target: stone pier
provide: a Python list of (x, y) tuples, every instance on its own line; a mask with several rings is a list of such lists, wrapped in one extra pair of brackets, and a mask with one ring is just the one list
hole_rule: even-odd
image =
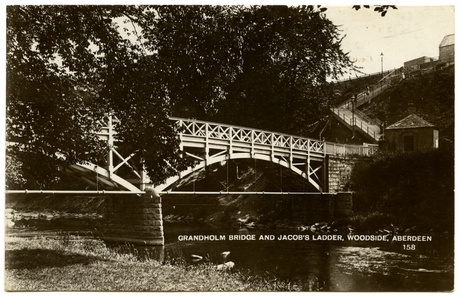
[(103, 240), (117, 242), (124, 242), (147, 245), (164, 245), (164, 237), (162, 211), (161, 197), (152, 197), (132, 195), (118, 195), (106, 199), (106, 205)]
[(364, 156), (328, 156), (327, 161), (327, 178), (326, 182), (327, 186), (327, 191), (330, 193), (345, 192), (349, 190), (349, 184), (352, 171), (354, 167), (358, 164), (368, 162), (371, 158)]

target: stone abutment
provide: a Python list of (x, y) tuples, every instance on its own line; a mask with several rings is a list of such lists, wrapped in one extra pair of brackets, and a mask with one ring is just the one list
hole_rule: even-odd
[(151, 197), (131, 195), (118, 195), (106, 199), (106, 206), (103, 238), (108, 241), (121, 242), (127, 242), (136, 244), (155, 245), (164, 245), (164, 239), (162, 209), (161, 197)]

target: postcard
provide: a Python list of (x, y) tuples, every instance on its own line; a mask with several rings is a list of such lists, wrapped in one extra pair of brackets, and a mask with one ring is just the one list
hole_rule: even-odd
[(455, 5), (377, 5), (319, 4), (132, 3), (42, 4), (6, 3), (5, 198), (5, 249), (4, 290), (8, 292), (380, 292), (454, 292), (454, 249)]

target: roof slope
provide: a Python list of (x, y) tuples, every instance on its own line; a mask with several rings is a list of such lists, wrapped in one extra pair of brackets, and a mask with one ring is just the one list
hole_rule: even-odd
[(414, 114), (411, 114), (405, 118), (391, 125), (386, 128), (387, 130), (394, 129), (401, 129), (416, 128), (435, 127), (434, 125)]
[(449, 45), (453, 45), (455, 43), (455, 39), (454, 34), (449, 34), (451, 35), (446, 35), (441, 42), (439, 46), (440, 47), (448, 46)]

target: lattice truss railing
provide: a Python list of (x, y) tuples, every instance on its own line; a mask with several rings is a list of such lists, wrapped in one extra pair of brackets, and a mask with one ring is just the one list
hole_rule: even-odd
[(211, 140), (229, 140), (251, 144), (257, 144), (289, 149), (294, 149), (309, 152), (324, 154), (324, 142), (317, 140), (290, 135), (240, 127), (200, 121), (175, 118), (173, 118), (181, 129), (180, 133), (183, 135), (187, 135), (207, 138)]
[[(324, 166), (325, 147), (324, 142), (317, 140), (290, 135), (248, 128), (201, 121), (176, 118), (172, 118), (176, 123), (179, 128), (182, 150), (186, 151), (186, 154), (206, 164), (212, 163), (214, 159), (226, 155), (228, 159), (240, 158), (244, 157), (267, 160), (289, 168), (310, 181), (311, 184), (321, 191), (323, 188), (323, 177), (320, 173)], [(202, 148), (199, 155), (195, 152), (187, 152), (186, 148)]]
[[(169, 178), (165, 184), (156, 187), (163, 189), (170, 183), (200, 167), (204, 167), (225, 160), (247, 158), (259, 159), (269, 161), (291, 169), (296, 173), (307, 179), (318, 191), (323, 191), (325, 182), (325, 154), (336, 154), (343, 155), (352, 154), (369, 155), (375, 151), (375, 147), (363, 146), (356, 146), (328, 143), (322, 141), (290, 135), (248, 128), (201, 121), (177, 118), (170, 118), (176, 123), (180, 139), (181, 150), (187, 155), (199, 161), (199, 165), (190, 168), (174, 177)], [(94, 165), (81, 165), (87, 169), (94, 171), (100, 176), (121, 186), (132, 191), (143, 190), (145, 185), (151, 182), (143, 169), (141, 160), (135, 157), (136, 152), (126, 152), (120, 151), (120, 144), (117, 140), (115, 128), (120, 122), (115, 116), (107, 115), (100, 122), (101, 129), (98, 133), (99, 137), (107, 141), (109, 148), (106, 158), (102, 164)]]

